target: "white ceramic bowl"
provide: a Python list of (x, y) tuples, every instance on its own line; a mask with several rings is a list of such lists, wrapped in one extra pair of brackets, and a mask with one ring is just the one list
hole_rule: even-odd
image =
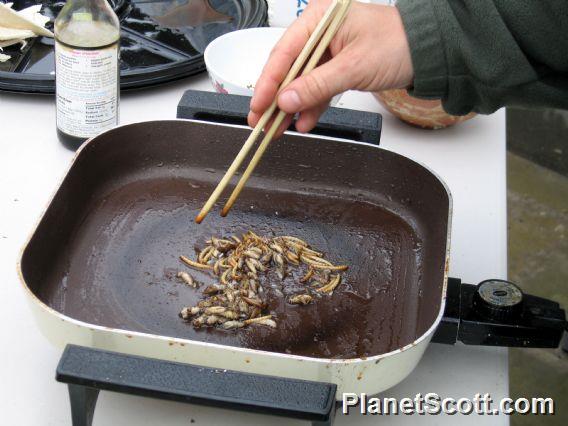
[(252, 96), (255, 84), (267, 60), (272, 49), (284, 32), (285, 28), (260, 27), (240, 30), (224, 34), (211, 42), (205, 50), (204, 55), (205, 64), (212, 83), (217, 92), (240, 95)]
[[(253, 94), (255, 85), (269, 56), (272, 49), (286, 30), (287, 28), (261, 27), (240, 30), (224, 34), (211, 42), (204, 51), (204, 59), (211, 82), (216, 92), (220, 93), (249, 96)], [(330, 105), (335, 106), (342, 95), (338, 95), (331, 99)]]

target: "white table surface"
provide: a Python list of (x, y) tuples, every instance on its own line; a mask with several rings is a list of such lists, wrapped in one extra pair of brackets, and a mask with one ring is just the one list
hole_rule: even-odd
[[(49, 344), (35, 326), (16, 273), (19, 252), (71, 160), (72, 154), (58, 142), (55, 131), (53, 97), (0, 94), (0, 425), (71, 425), (66, 386), (55, 382), (53, 375), (61, 352)], [(385, 112), (381, 145), (429, 165), (446, 181), (453, 195), (454, 208), (450, 275), (462, 278), (465, 282), (476, 283), (487, 278), (506, 278), (507, 262), (505, 122), (504, 110), (490, 116), (479, 117), (455, 127), (441, 131), (425, 131), (406, 126)], [(490, 393), (494, 400), (508, 395), (508, 361), (506, 349), (432, 344), (414, 372), (399, 385), (385, 392), (382, 396), (413, 397), (417, 393), (435, 392), (444, 397), (473, 397), (475, 393)], [(196, 424), (276, 425), (308, 423), (275, 418), (102, 392), (99, 397), (94, 425), (189, 425), (192, 418)], [(121, 103), (121, 123), (175, 117), (177, 102), (186, 88), (210, 90), (208, 80), (201, 76), (165, 86), (123, 95)], [(509, 424), (507, 416), (367, 416), (339, 414), (335, 424), (378, 424), (485, 425)], [(370, 95), (350, 92), (344, 95), (338, 106), (384, 112)]]

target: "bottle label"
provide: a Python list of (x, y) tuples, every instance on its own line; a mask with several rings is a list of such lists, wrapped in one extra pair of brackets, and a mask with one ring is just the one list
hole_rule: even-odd
[(101, 49), (89, 49), (71, 48), (56, 41), (55, 46), (56, 76), (56, 93), (57, 127), (62, 131), (72, 136), (83, 138), (92, 137), (118, 124), (118, 43)]

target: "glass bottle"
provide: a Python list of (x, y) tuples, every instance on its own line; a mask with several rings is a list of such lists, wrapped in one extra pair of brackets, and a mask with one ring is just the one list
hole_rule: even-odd
[(119, 100), (119, 52), (120, 24), (117, 16), (106, 0), (68, 0), (55, 21), (56, 123), (58, 138), (67, 147), (75, 150), (86, 140), (118, 124)]

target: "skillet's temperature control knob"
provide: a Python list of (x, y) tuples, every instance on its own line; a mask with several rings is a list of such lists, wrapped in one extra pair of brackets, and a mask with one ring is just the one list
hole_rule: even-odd
[(511, 320), (519, 316), (522, 310), (523, 294), (519, 287), (509, 281), (493, 279), (481, 282), (478, 286), (473, 298), (473, 305), (476, 312), (485, 319), (496, 321)]

